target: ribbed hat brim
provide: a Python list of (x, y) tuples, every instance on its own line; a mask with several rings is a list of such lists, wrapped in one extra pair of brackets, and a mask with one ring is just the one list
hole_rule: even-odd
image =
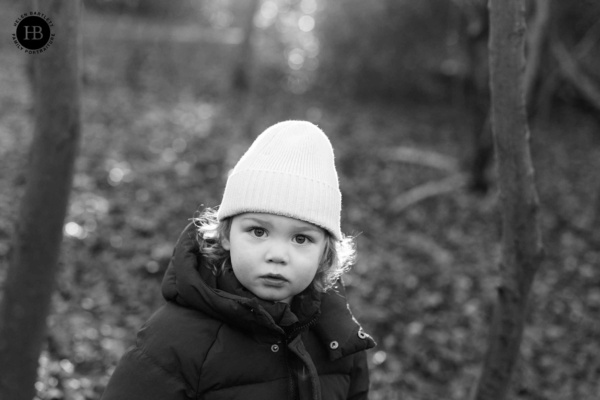
[(246, 212), (265, 212), (295, 218), (309, 222), (328, 230), (336, 239), (340, 240), (342, 235), (339, 228), (341, 209), (336, 205), (341, 204), (341, 195), (338, 189), (321, 182), (300, 176), (280, 172), (257, 170), (244, 170), (230, 176), (223, 197), (223, 201), (219, 209), (218, 216), (220, 220)]

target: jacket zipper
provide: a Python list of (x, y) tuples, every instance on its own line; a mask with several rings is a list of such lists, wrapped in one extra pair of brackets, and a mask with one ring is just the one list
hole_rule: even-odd
[(291, 399), (298, 399), (300, 394), (299, 391), (297, 379), (293, 365), (291, 365), (292, 361), (287, 346), (294, 338), (296, 334), (305, 329), (308, 329), (315, 325), (318, 319), (319, 315), (315, 315), (313, 318), (306, 323), (296, 327), (286, 335), (285, 339), (286, 347), (285, 345), (286, 357), (286, 362), (288, 370), (288, 375), (290, 378), (290, 383), (289, 387)]
[(294, 375), (293, 366), (289, 364), (293, 361), (291, 361), (289, 351), (285, 345), (285, 355), (286, 365), (288, 372), (289, 380), (289, 384), (288, 388), (289, 394), (288, 398), (292, 400), (297, 400), (297, 383)]
[(315, 325), (318, 319), (319, 315), (316, 315), (310, 320), (306, 323), (296, 327), (286, 335), (286, 339), (285, 340), (286, 344), (290, 342), (294, 338), (296, 334), (305, 329), (308, 329)]

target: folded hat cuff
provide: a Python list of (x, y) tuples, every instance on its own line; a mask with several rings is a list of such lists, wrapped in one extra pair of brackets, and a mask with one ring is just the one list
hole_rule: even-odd
[(340, 226), (341, 202), (341, 194), (338, 189), (318, 180), (285, 172), (261, 170), (244, 170), (236, 172), (229, 177), (218, 213), (219, 220), (248, 212), (262, 212), (290, 217), (305, 221), (326, 229), (330, 233), (339, 241), (342, 237)]

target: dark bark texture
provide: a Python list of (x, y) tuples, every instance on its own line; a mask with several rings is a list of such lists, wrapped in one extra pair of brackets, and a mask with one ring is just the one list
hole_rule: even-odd
[(44, 53), (28, 55), (33, 58), (35, 113), (35, 129), (30, 151), (25, 192), (21, 202), (18, 221), (15, 233), (0, 312), (0, 399), (30, 400), (34, 397), (39, 355), (42, 349), (46, 333), (46, 318), (49, 311), (58, 265), (63, 226), (71, 188), (74, 164), (79, 145), (80, 129), (79, 23), (80, 1), (49, 0), (35, 4), (36, 10), (44, 13), (52, 22), (53, 42)]
[(524, 69), (525, 65), (524, 50), (525, 27), (524, 2), (520, 0), (490, 0), (490, 79), (492, 98), (492, 126), (496, 156), (502, 224), (502, 253), (500, 267), (501, 280), (489, 340), (489, 344), (482, 371), (474, 396), (475, 400), (498, 400), (505, 399), (509, 390), (513, 370), (518, 357), (526, 316), (529, 291), (542, 257), (542, 249), (538, 222), (539, 204), (534, 182), (534, 172), (530, 152), (524, 88)]

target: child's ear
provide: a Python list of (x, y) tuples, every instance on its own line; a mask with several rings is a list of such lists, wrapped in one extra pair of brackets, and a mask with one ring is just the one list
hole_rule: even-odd
[(221, 241), (221, 245), (225, 250), (230, 251), (231, 245), (230, 247), (230, 242), (228, 238), (222, 238)]

